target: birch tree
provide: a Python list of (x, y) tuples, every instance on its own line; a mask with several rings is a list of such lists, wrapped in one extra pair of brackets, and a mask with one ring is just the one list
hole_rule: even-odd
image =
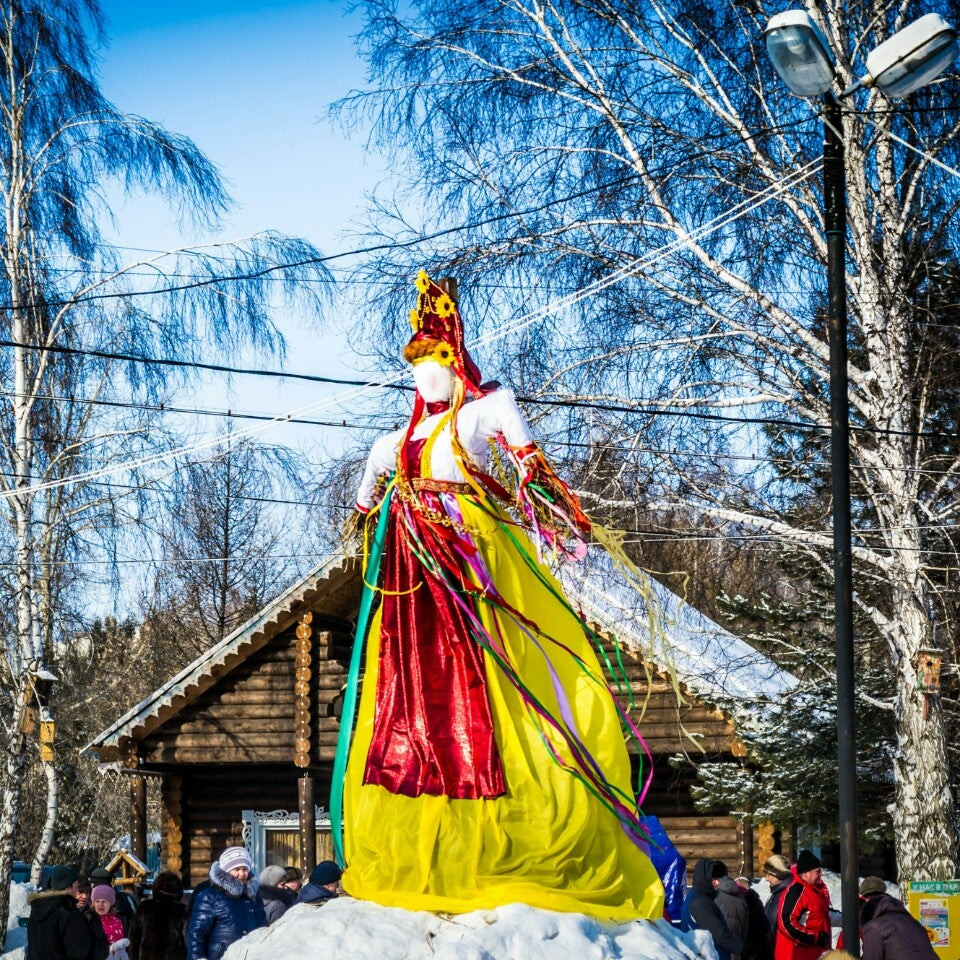
[(303, 548), (299, 536), (284, 536), (284, 515), (280, 501), (285, 490), (300, 490), (304, 468), (287, 449), (256, 444), (250, 440), (233, 441), (228, 430), (225, 439), (202, 461), (193, 462), (178, 473), (169, 496), (172, 507), (158, 531), (163, 559), (150, 605), (154, 611), (147, 617), (153, 631), (161, 629), (165, 613), (171, 617), (171, 632), (193, 641), (193, 656), (222, 639), (259, 610), (273, 596), (294, 579), (298, 568), (296, 552)]
[[(546, 400), (586, 404), (544, 422), (578, 444), (584, 499), (597, 513), (623, 518), (637, 507), (708, 521), (738, 535), (767, 539), (772, 557), (791, 550), (831, 571), (829, 506), (823, 486), (829, 418), (821, 168), (823, 127), (815, 103), (793, 99), (774, 74), (763, 48), (763, 26), (781, 6), (761, 0), (707, 4), (676, 0), (466, 0), (453, 16), (442, 0), (367, 0), (362, 44), (376, 85), (338, 105), (344, 118), (370, 117), (377, 142), (411, 177), (396, 198), (382, 197), (374, 214), (378, 234), (405, 242), (443, 228), (462, 228), (433, 245), (427, 265), (458, 275), (469, 317), (487, 319), (478, 334), (496, 335), (499, 369), (512, 357), (521, 388)], [(855, 574), (859, 657), (881, 648), (892, 681), (884, 701), (895, 726), (893, 827), (901, 877), (943, 878), (955, 875), (957, 830), (943, 703), (918, 689), (918, 651), (939, 648), (957, 630), (952, 598), (958, 457), (955, 380), (943, 380), (944, 356), (955, 365), (955, 308), (942, 284), (957, 262), (957, 178), (936, 163), (957, 164), (956, 80), (952, 77), (897, 104), (868, 89), (843, 101), (849, 212), (848, 267)], [(864, 53), (923, 12), (958, 12), (943, 3), (820, 0), (806, 4), (837, 55), (841, 88), (862, 74)], [(423, 264), (420, 251), (380, 255), (359, 272), (368, 279), (405, 278)], [(561, 310), (531, 318), (532, 308), (584, 288), (591, 293)], [(405, 314), (398, 301), (386, 329), (399, 339)], [(753, 469), (735, 457), (751, 451), (762, 459)], [(509, 336), (511, 316), (523, 325)]]
[[(304, 242), (268, 233), (244, 242), (155, 255), (137, 263), (124, 262), (124, 251), (107, 243), (98, 226), (109, 213), (104, 199), (108, 185), (158, 192), (179, 212), (212, 229), (230, 202), (215, 168), (192, 142), (140, 117), (120, 113), (98, 90), (96, 54), (104, 39), (97, 0), (1, 0), (0, 9), (0, 373), (0, 513), (5, 521), (1, 540), (10, 549), (12, 597), (2, 665), (2, 799), (0, 803), (0, 921), (6, 921), (11, 861), (17, 840), (24, 764), (34, 741), (25, 734), (27, 714), (36, 703), (35, 678), (55, 660), (64, 636), (63, 613), (78, 590), (91, 587), (92, 559), (116, 557), (118, 523), (136, 523), (135, 490), (150, 477), (131, 468), (141, 454), (157, 453), (169, 436), (139, 408), (184, 378), (176, 367), (118, 361), (117, 354), (192, 361), (252, 346), (267, 354), (282, 349), (282, 337), (270, 318), (272, 307), (295, 306), (309, 317), (318, 305), (317, 287), (304, 287), (299, 281), (325, 279), (314, 249)], [(56, 769), (48, 764), (51, 800), (55, 799)], [(48, 830), (37, 856), (37, 866), (52, 836)]]

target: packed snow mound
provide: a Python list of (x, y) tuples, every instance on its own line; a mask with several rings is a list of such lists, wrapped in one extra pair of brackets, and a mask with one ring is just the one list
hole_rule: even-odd
[(323, 905), (297, 904), (273, 925), (253, 932), (228, 948), (222, 960), (424, 960), (652, 960), (717, 960), (708, 931), (681, 933), (664, 920), (609, 925), (579, 914), (550, 912), (519, 904), (454, 916), (408, 911), (342, 896)]
[(3, 953), (4, 960), (23, 960), (25, 954), (26, 928), (19, 925), (20, 917), (27, 918), (31, 909), (27, 903), (27, 896), (36, 889), (28, 883), (11, 883), (6, 942)]

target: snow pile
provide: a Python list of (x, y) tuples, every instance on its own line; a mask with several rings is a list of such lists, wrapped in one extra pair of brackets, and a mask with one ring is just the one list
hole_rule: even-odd
[(705, 930), (682, 934), (665, 921), (606, 924), (580, 914), (554, 913), (519, 904), (454, 916), (405, 911), (343, 896), (322, 906), (302, 904), (291, 909), (272, 926), (253, 932), (227, 949), (223, 960), (426, 960), (566, 960), (572, 957), (585, 960), (717, 960), (710, 936)]
[(26, 934), (26, 927), (19, 927), (19, 919), (28, 917), (30, 908), (27, 903), (27, 897), (35, 889), (28, 883), (11, 883), (10, 888), (10, 910), (8, 920), (6, 942), (3, 954), (4, 960), (22, 960), (25, 954)]

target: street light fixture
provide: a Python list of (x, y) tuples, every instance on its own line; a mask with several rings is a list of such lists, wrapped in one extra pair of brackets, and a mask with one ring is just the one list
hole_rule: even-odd
[[(822, 97), (824, 104), (824, 217), (827, 248), (828, 328), (829, 334), (835, 626), (838, 748), (838, 809), (840, 836), (842, 926), (845, 949), (859, 957), (858, 874), (856, 788), (856, 745), (852, 595), (850, 469), (848, 399), (846, 286), (845, 268), (846, 192), (842, 115), (839, 103), (831, 91), (835, 77), (834, 58), (823, 33), (807, 12), (793, 9), (772, 17), (763, 35), (774, 68), (792, 93), (803, 98)], [(859, 87), (874, 87), (893, 99), (900, 98), (938, 77), (956, 58), (958, 51), (957, 32), (939, 14), (928, 14), (894, 34), (866, 56), (867, 73), (841, 94), (847, 96)]]
[(828, 91), (832, 85), (836, 72), (830, 47), (823, 34), (806, 11), (788, 10), (776, 15), (769, 21), (764, 35), (768, 53), (777, 72), (793, 94), (805, 98), (822, 95)]

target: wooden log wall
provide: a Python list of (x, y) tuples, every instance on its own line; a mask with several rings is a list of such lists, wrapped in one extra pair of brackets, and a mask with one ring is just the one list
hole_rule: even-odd
[(253, 767), (210, 767), (194, 771), (182, 777), (183, 854), (182, 873), (185, 885), (192, 887), (207, 878), (211, 863), (229, 846), (243, 844), (242, 810), (270, 811), (280, 809), (295, 812), (297, 808), (297, 772), (291, 763), (284, 767), (260, 765)]
[[(172, 766), (214, 763), (290, 763), (298, 755), (304, 760), (303, 733), (309, 732), (309, 757), (312, 762), (333, 761), (339, 724), (332, 707), (346, 679), (346, 665), (341, 659), (329, 659), (331, 644), (339, 651), (346, 644), (337, 632), (325, 629), (321, 618), (314, 619), (309, 650), (297, 645), (296, 625), (289, 628), (223, 677), (220, 681), (144, 739), (139, 749), (146, 764)], [(296, 721), (304, 717), (305, 696), (309, 698), (309, 731)]]

